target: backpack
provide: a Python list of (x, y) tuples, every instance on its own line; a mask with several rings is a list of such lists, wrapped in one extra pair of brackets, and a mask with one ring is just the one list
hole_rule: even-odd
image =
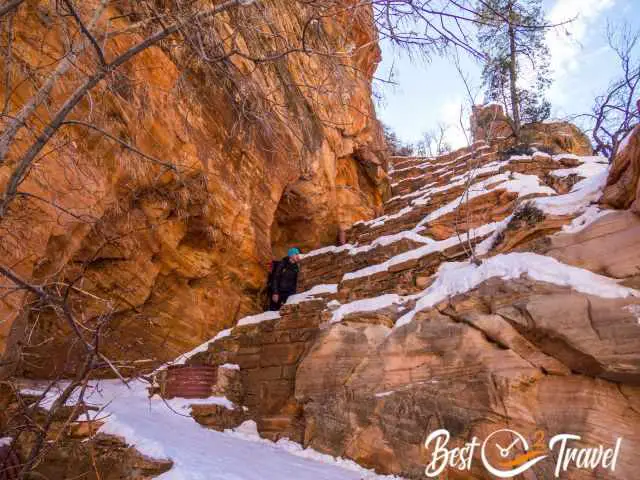
[(272, 291), (274, 276), (276, 271), (282, 260), (272, 260), (270, 264), (270, 269), (267, 281), (267, 289), (270, 293)]

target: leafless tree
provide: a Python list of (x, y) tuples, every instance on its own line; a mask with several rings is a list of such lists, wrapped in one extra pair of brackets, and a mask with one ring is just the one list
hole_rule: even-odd
[(435, 128), (430, 129), (424, 132), (422, 140), (415, 146), (419, 154), (431, 157), (435, 157), (443, 154), (451, 150), (451, 146), (448, 140), (448, 136), (449, 126), (442, 122), (438, 122)]
[(634, 30), (627, 24), (615, 26), (610, 24), (606, 27), (609, 46), (615, 53), (618, 59), (620, 67), (620, 76), (611, 83), (605, 93), (597, 97), (590, 116), (594, 122), (592, 134), (596, 147), (595, 152), (606, 156), (610, 162), (614, 159), (620, 147), (622, 141), (640, 120), (640, 108), (635, 105), (640, 95), (640, 32)]

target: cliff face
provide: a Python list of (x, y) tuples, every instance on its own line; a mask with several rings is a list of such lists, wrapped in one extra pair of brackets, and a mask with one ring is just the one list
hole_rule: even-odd
[[(371, 77), (380, 56), (369, 12), (359, 10), (357, 14), (332, 15), (315, 24), (312, 42), (329, 46), (340, 58), (295, 53), (273, 62), (257, 63), (238, 56), (208, 64), (183, 45), (198, 42), (206, 54), (210, 45), (188, 29), (182, 37), (145, 51), (114, 74), (75, 109), (70, 118), (90, 122), (119, 140), (135, 145), (145, 156), (132, 152), (96, 130), (78, 125), (66, 125), (20, 189), (30, 195), (18, 198), (1, 224), (0, 259), (24, 277), (40, 284), (76, 281), (73, 306), (88, 327), (107, 314), (111, 318), (104, 345), (112, 359), (168, 359), (198, 343), (247, 314), (262, 309), (257, 296), (265, 282), (267, 262), (293, 244), (307, 249), (334, 242), (337, 229), (348, 227), (355, 221), (370, 218), (386, 196), (388, 187), (380, 130), (371, 100)], [(69, 334), (50, 312), (33, 309), (32, 299), (19, 291), (0, 300), (0, 351), (11, 357), (19, 344), (39, 345), (25, 373), (40, 375), (59, 370), (69, 348), (59, 340)], [(16, 111), (52, 71), (51, 58), (60, 53), (64, 31), (50, 23), (50, 2), (27, 2), (16, 13), (13, 45), (21, 64), (13, 70), (15, 90), (10, 111)], [(258, 29), (250, 20), (257, 6), (248, 6), (244, 15), (226, 15), (210, 27), (222, 31), (228, 28), (240, 50), (256, 57), (272, 53), (269, 32), (280, 32), (280, 42), (294, 44), (308, 20), (306, 9), (298, 2), (271, 0), (262, 3), (269, 20)], [(37, 112), (45, 121), (81, 79), (83, 68), (94, 68), (90, 55), (57, 84), (50, 102)], [(9, 161), (0, 167), (0, 185), (5, 185), (13, 165), (30, 138), (27, 131), (10, 153)], [(115, 38), (108, 54), (122, 51), (137, 38)], [(130, 25), (120, 11), (108, 10), (114, 29)], [(82, 3), (82, 13), (89, 16), (99, 1)]]
[[(482, 442), (497, 430), (509, 428), (538, 443), (525, 456), (541, 451), (547, 456), (525, 473), (539, 479), (553, 477), (559, 452), (548, 443), (552, 436), (569, 433), (581, 437), (570, 448), (611, 448), (622, 438), (615, 471), (602, 465), (592, 468), (569, 461), (563, 478), (631, 478), (640, 467), (640, 388), (640, 320), (640, 219), (633, 209), (637, 202), (639, 129), (611, 167), (605, 158), (568, 153), (515, 155), (503, 150), (504, 142), (481, 143), (434, 159), (393, 157), (393, 197), (385, 203), (384, 216), (354, 225), (347, 234), (351, 244), (311, 252), (302, 260), (303, 292), (282, 309), (278, 318), (248, 319), (187, 361), (194, 365), (238, 365), (241, 386), (229, 393), (243, 392), (233, 400), (249, 409), (243, 418), (255, 419), (262, 435), (272, 439), (287, 437), (331, 455), (350, 457), (366, 467), (411, 478), (424, 478), (425, 469), (438, 455), (434, 445), (425, 446), (427, 434), (445, 428), (451, 435), (447, 448), (460, 447), (476, 437)], [(444, 466), (442, 474), (450, 478), (492, 478), (477, 448), (467, 468), (460, 461)], [(198, 422), (214, 428), (227, 428), (231, 414), (216, 417), (193, 414)], [(518, 462), (492, 451), (486, 461), (503, 473)], [(473, 246), (477, 258), (468, 258)]]
[[(546, 151), (550, 153), (559, 153), (568, 152), (580, 155), (590, 155), (593, 151), (589, 138), (574, 125), (568, 122), (544, 122), (526, 124), (522, 125), (520, 142)], [(483, 106), (478, 105), (473, 107), (472, 115), (470, 121), (473, 141), (501, 141), (501, 148), (505, 150), (515, 145), (515, 141), (512, 137), (513, 133), (510, 120), (505, 114), (503, 105), (493, 103)]]
[(630, 133), (621, 146), (620, 150), (613, 161), (611, 174), (608, 179), (606, 188), (603, 195), (602, 202), (605, 204), (615, 208), (629, 208), (636, 213), (640, 214), (640, 127), (636, 126), (634, 130)]

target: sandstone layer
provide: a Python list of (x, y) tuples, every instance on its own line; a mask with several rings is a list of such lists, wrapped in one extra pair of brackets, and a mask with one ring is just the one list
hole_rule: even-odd
[[(262, 435), (273, 440), (286, 436), (315, 449), (354, 460), (376, 471), (421, 479), (434, 451), (423, 444), (428, 434), (443, 427), (451, 433), (450, 448), (505, 428), (516, 430), (532, 442), (566, 432), (581, 436), (573, 447), (611, 447), (623, 439), (615, 471), (600, 466), (591, 470), (570, 465), (562, 479), (634, 478), (640, 466), (640, 247), (640, 217), (631, 210), (603, 210), (597, 202), (618, 180), (633, 177), (639, 156), (622, 157), (610, 168), (605, 158), (559, 154), (509, 155), (500, 139), (490, 144), (481, 143), (434, 159), (393, 157), (393, 197), (385, 203), (385, 216), (354, 225), (346, 234), (351, 244), (313, 251), (302, 260), (302, 294), (281, 309), (279, 318), (237, 326), (188, 361), (193, 364), (238, 364), (244, 395), (239, 401), (249, 409), (244, 418), (255, 419)], [(447, 478), (491, 478), (476, 450), (471, 469), (446, 468)], [(556, 451), (518, 478), (553, 478)], [(635, 189), (619, 188), (625, 194), (624, 208), (636, 202)], [(235, 420), (231, 414), (217, 422), (226, 427)], [(496, 454), (488, 459), (496, 464), (501, 458)], [(216, 429), (211, 416), (205, 424)], [(579, 138), (564, 145), (580, 144)]]
[(636, 213), (640, 213), (640, 127), (636, 126), (635, 128), (623, 142), (620, 149), (613, 162), (612, 168), (602, 200), (602, 202), (615, 208), (629, 208)]
[[(43, 160), (30, 172), (8, 214), (0, 222), (0, 260), (27, 281), (50, 288), (74, 283), (70, 304), (88, 328), (109, 317), (103, 349), (115, 361), (130, 360), (160, 362), (190, 348), (249, 313), (260, 311), (268, 261), (294, 243), (305, 250), (334, 242), (337, 232), (358, 220), (371, 218), (389, 193), (385, 156), (371, 98), (371, 79), (380, 55), (369, 9), (363, 8), (352, 14), (328, 15), (313, 31), (313, 45), (351, 54), (336, 57), (295, 53), (271, 62), (254, 63), (242, 55), (211, 63), (200, 60), (191, 47), (197, 42), (198, 53), (217, 54), (215, 46), (188, 28), (179, 39), (144, 51), (98, 86), (70, 115), (70, 119), (91, 123), (117, 139), (135, 146), (144, 156), (134, 152), (96, 130), (79, 124), (63, 126)], [(55, 375), (63, 371), (70, 346), (63, 341), (71, 333), (51, 311), (39, 311), (32, 297), (20, 290), (0, 299), (0, 348), (10, 365), (19, 355), (30, 357), (19, 365), (24, 375)], [(8, 113), (16, 112), (51, 73), (66, 37), (61, 25), (50, 26), (48, 18), (56, 18), (51, 2), (28, 2), (20, 6), (14, 18), (13, 50), (22, 64), (11, 66), (14, 86)], [(251, 26), (266, 20), (286, 45), (296, 45), (312, 11), (299, 2), (269, 0), (215, 20), (210, 27), (223, 38), (232, 32), (240, 52), (260, 57), (272, 53), (270, 32)], [(56, 85), (49, 102), (36, 111), (39, 119), (45, 122), (95, 63), (88, 50)], [(0, 169), (0, 187), (4, 190), (8, 177), (32, 137), (25, 128)], [(150, 32), (144, 31), (108, 42), (107, 55), (114, 56)], [(113, 30), (130, 28), (126, 13), (110, 6), (104, 14)], [(81, 2), (80, 14), (88, 18), (100, 2)]]
[[(519, 143), (528, 146), (533, 146), (554, 154), (570, 152), (579, 155), (589, 155), (593, 152), (590, 139), (574, 125), (568, 122), (560, 122), (546, 121), (522, 125)], [(471, 119), (471, 129), (473, 141), (496, 141), (500, 140), (502, 144), (501, 149), (505, 150), (510, 147), (516, 146), (516, 142), (513, 136), (513, 129), (511, 120), (505, 113), (502, 105), (495, 103), (482, 106), (478, 105), (473, 107)]]

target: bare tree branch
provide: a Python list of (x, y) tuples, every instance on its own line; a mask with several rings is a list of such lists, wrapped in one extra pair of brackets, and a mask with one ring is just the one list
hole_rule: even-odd
[(8, 0), (7, 2), (0, 6), (0, 17), (1, 17), (15, 9), (21, 4), (25, 1), (23, 0)]

